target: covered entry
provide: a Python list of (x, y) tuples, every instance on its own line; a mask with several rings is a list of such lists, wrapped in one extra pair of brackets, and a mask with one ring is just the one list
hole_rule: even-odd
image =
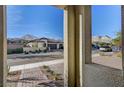
[[(63, 9), (64, 9), (64, 60), (65, 64), (64, 68), (65, 76), (65, 86), (71, 86), (69, 87), (78, 86), (82, 86), (86, 85), (84, 84), (85, 79), (84, 77), (86, 73), (85, 72), (85, 68), (84, 64), (92, 64), (91, 57), (91, 18), (91, 6), (75, 6), (71, 5), (67, 6), (62, 5), (58, 6), (54, 6)], [(6, 82), (7, 67), (6, 63), (7, 53), (6, 48), (7, 50), (7, 46), (6, 29), (6, 11), (5, 7), (7, 6), (0, 6), (0, 44), (1, 42), (0, 49), (0, 86), (5, 86)], [(124, 32), (124, 8), (123, 5), (121, 9), (122, 25), (122, 57), (124, 54)], [(123, 65), (123, 70), (124, 70), (124, 58), (122, 58)], [(124, 71), (121, 73), (124, 74)]]

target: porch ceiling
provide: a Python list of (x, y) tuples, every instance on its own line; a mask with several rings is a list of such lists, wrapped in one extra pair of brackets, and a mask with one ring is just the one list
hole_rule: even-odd
[(56, 7), (61, 9), (65, 9), (68, 5), (53, 5)]

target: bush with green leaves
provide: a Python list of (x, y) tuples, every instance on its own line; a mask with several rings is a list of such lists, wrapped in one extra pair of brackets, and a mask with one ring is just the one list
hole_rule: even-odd
[(97, 44), (99, 45), (97, 46), (101, 47), (108, 46), (112, 46), (112, 44), (110, 43), (101, 42)]
[(7, 54), (16, 54), (23, 53), (23, 48), (18, 48), (14, 49), (7, 49)]

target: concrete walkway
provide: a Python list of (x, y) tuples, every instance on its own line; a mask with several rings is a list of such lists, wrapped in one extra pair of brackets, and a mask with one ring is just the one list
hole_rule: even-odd
[(101, 55), (98, 54), (93, 54), (92, 57), (97, 57)]
[(29, 64), (25, 64), (14, 66), (10, 66), (10, 72), (15, 71), (21, 70), (34, 68), (46, 65), (48, 65), (46, 66), (51, 65), (60, 63), (64, 63), (64, 59), (59, 59), (57, 60), (47, 61), (41, 62), (37, 62)]

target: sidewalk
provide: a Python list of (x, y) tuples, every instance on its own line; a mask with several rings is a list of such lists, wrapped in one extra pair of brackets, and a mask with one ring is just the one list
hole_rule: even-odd
[(14, 66), (10, 66), (10, 72), (15, 71), (21, 70), (34, 68), (46, 65), (48, 65), (46, 66), (51, 65), (60, 63), (64, 63), (64, 59), (59, 59), (57, 60), (47, 61), (41, 62), (37, 62), (29, 64), (25, 64)]

